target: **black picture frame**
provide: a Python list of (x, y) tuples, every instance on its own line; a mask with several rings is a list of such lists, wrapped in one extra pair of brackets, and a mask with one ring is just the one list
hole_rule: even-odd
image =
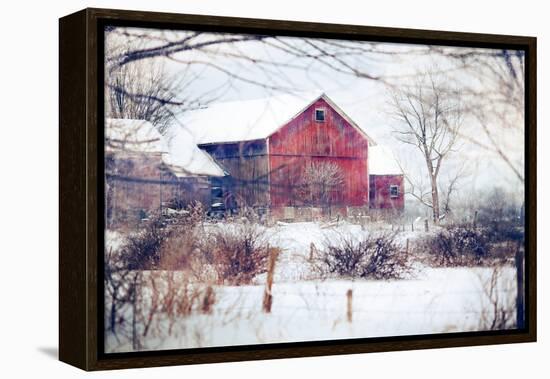
[[(59, 360), (86, 370), (98, 370), (220, 362), (344, 354), (527, 342), (535, 342), (537, 337), (536, 291), (536, 38), (529, 37), (328, 24), (207, 16), (106, 9), (86, 9), (59, 19), (59, 170), (59, 210), (60, 214), (59, 253)], [(526, 204), (525, 293), (525, 325), (517, 330), (424, 335), (312, 342), (107, 354), (103, 354), (103, 300), (102, 296), (103, 196), (103, 28), (107, 25), (203, 30), (208, 31), (316, 37), (422, 44), (495, 48), (524, 49), (526, 62), (525, 141)]]

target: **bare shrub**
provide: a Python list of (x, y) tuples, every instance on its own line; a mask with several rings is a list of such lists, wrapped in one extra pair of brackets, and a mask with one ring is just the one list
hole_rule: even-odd
[(127, 305), (129, 298), (129, 286), (131, 273), (127, 268), (125, 262), (121, 257), (122, 256), (111, 248), (105, 253), (104, 272), (104, 294), (106, 302), (105, 305), (105, 323), (107, 330), (116, 335), (117, 331), (117, 325), (120, 323), (119, 314), (124, 306)]
[(452, 225), (444, 228), (424, 240), (423, 247), (427, 255), (428, 263), (437, 266), (470, 266), (479, 265), (483, 259), (488, 257), (490, 248), (487, 236), (482, 229), (478, 229), (468, 225)]
[(159, 252), (165, 240), (167, 239), (169, 232), (163, 220), (159, 215), (155, 215), (148, 220), (143, 222), (137, 232), (130, 234), (126, 237), (126, 242), (122, 248), (121, 255), (126, 263), (126, 267), (130, 270), (148, 269), (157, 267), (159, 262)]
[(516, 327), (515, 302), (515, 296), (511, 296), (506, 294), (514, 291), (515, 287), (513, 279), (507, 278), (504, 274), (504, 266), (496, 265), (492, 269), (490, 278), (488, 280), (480, 277), (482, 310), (480, 317), (479, 330), (503, 330)]
[(395, 233), (376, 236), (366, 236), (361, 239), (358, 239), (352, 236), (343, 236), (339, 238), (325, 241), (325, 245), (318, 259), (318, 269), (324, 274), (355, 278), (376, 279), (394, 279), (401, 278), (408, 273), (411, 269), (410, 263), (407, 255), (395, 241)]
[(194, 225), (202, 224), (205, 220), (207, 216), (206, 215), (207, 211), (202, 203), (198, 201), (195, 201), (186, 208), (187, 213), (184, 215), (183, 219), (187, 224)]
[(157, 268), (167, 270), (183, 270), (198, 278), (202, 269), (201, 265), (206, 263), (201, 250), (201, 230), (193, 225), (185, 224), (171, 226), (169, 234), (159, 250), (159, 258)]
[(421, 242), (419, 251), (424, 253), (423, 259), (429, 264), (435, 266), (491, 266), (513, 260), (518, 243), (523, 243), (523, 228), (512, 224), (501, 224), (493, 223), (488, 225), (480, 225), (476, 227), (470, 224), (461, 224), (446, 226)]
[(206, 216), (202, 203), (197, 202), (190, 205), (182, 212), (168, 216), (157, 213), (152, 214), (149, 218), (140, 223), (136, 232), (128, 234), (125, 239), (125, 243), (121, 250), (121, 254), (129, 270), (156, 269), (160, 268), (169, 269), (180, 269), (189, 267), (191, 255), (196, 255), (199, 237), (197, 227), (202, 224)]
[(524, 228), (522, 212), (522, 208), (510, 193), (501, 188), (497, 187), (487, 194), (482, 200), (477, 216), (477, 224), (486, 229), (486, 232), (491, 241), (495, 243), (504, 242), (523, 242), (524, 238)]
[(133, 351), (144, 349), (144, 340), (166, 338), (177, 334), (181, 320), (195, 313), (211, 313), (216, 302), (217, 298), (214, 288), (210, 285), (191, 281), (185, 272), (160, 270), (150, 271), (135, 270), (126, 272), (124, 276), (113, 275), (107, 283), (121, 283), (116, 296), (111, 290), (106, 291), (105, 304), (105, 313), (106, 319), (109, 323), (105, 330), (110, 331), (120, 345), (131, 343)]
[(494, 244), (505, 243), (523, 243), (525, 232), (524, 225), (522, 224), (517, 216), (501, 218), (501, 219), (494, 217), (487, 217), (487, 213), (482, 213), (483, 217), (479, 223), (479, 224), (484, 230), (490, 242)]
[(267, 268), (267, 260), (269, 253), (269, 247), (263, 231), (257, 225), (246, 222), (242, 224), (234, 224), (227, 228), (219, 227), (210, 234), (209, 238), (205, 239), (202, 250), (207, 260), (212, 264), (218, 275), (218, 281), (221, 283), (233, 284), (237, 285), (250, 283), (253, 278), (257, 275), (266, 272)]

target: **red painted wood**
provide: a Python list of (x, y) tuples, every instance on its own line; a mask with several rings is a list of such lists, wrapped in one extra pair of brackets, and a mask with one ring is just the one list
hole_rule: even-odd
[[(404, 209), (404, 181), (402, 175), (372, 175), (370, 178), (371, 193), (370, 194), (370, 207), (378, 209), (393, 209), (400, 210)], [(393, 199), (390, 195), (390, 185), (395, 185), (399, 186), (399, 196)]]
[[(363, 206), (367, 205), (369, 201), (368, 158), (368, 142), (365, 136), (356, 129), (328, 104), (322, 97), (294, 119), (289, 122), (269, 137), (270, 187), (271, 205), (275, 207), (282, 206), (302, 205), (303, 200), (296, 193), (296, 185), (303, 172), (304, 168), (308, 162), (330, 161), (341, 167), (345, 183), (342, 190), (331, 194), (331, 204), (336, 205)], [(325, 122), (314, 121), (315, 110), (320, 108), (325, 109)]]

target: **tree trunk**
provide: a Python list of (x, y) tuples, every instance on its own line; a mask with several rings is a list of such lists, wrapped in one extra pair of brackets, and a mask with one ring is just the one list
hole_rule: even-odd
[(428, 147), (424, 145), (424, 157), (426, 161), (428, 172), (429, 172), (431, 188), (432, 202), (432, 209), (433, 221), (436, 226), (439, 222), (440, 211), (439, 202), (439, 196), (437, 182), (437, 177), (440, 161), (438, 163), (436, 171), (434, 171), (434, 167), (432, 161), (428, 152)]
[(433, 220), (434, 224), (438, 224), (439, 222), (440, 214), (439, 199), (439, 195), (437, 185), (437, 180), (435, 176), (431, 174), (431, 186), (432, 202)]

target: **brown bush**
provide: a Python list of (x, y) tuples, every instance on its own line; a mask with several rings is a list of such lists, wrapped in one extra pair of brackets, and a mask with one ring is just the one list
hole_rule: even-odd
[(169, 235), (163, 243), (159, 251), (159, 257), (158, 268), (168, 270), (177, 270), (200, 271), (200, 266), (204, 261), (202, 252), (200, 250), (200, 231), (195, 226), (186, 224), (182, 225), (172, 226)]
[(121, 255), (126, 263), (126, 268), (132, 270), (155, 269), (161, 268), (168, 269), (181, 269), (188, 268), (192, 254), (196, 255), (199, 237), (197, 227), (204, 221), (205, 213), (201, 204), (197, 202), (189, 206), (185, 211), (172, 215), (153, 214), (146, 220), (140, 223), (137, 229), (126, 236), (124, 245), (121, 250)]
[(489, 250), (488, 237), (480, 230), (468, 225), (455, 225), (444, 228), (425, 240), (423, 246), (428, 256), (429, 262), (437, 266), (468, 266), (480, 264), (482, 259), (488, 256)]
[(210, 234), (209, 238), (205, 239), (202, 250), (206, 258), (216, 271), (220, 283), (237, 285), (250, 283), (255, 276), (266, 272), (267, 268), (267, 260), (269, 253), (269, 247), (263, 231), (258, 226), (247, 222), (242, 224), (236, 224), (232, 225), (228, 228), (219, 227)]
[(130, 270), (134, 270), (156, 268), (159, 262), (159, 253), (162, 245), (169, 236), (169, 230), (161, 216), (156, 215), (141, 224), (139, 229), (133, 233), (129, 234), (126, 238), (125, 243), (121, 250), (121, 255), (126, 263), (126, 268)]
[(366, 236), (361, 239), (354, 238), (353, 236), (343, 236), (339, 238), (326, 241), (324, 247), (320, 253), (317, 266), (321, 273), (327, 275), (336, 275), (344, 277), (374, 279), (393, 279), (400, 278), (407, 274), (411, 269), (410, 263), (407, 255), (395, 241), (395, 234), (387, 234), (378, 236)]

